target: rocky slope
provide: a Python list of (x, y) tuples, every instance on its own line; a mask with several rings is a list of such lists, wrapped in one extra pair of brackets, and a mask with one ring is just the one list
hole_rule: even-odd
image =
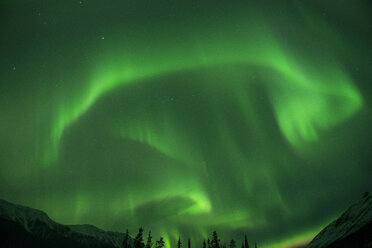
[(91, 225), (63, 225), (55, 222), (48, 217), (44, 212), (34, 209), (10, 203), (4, 200), (0, 200), (0, 247), (69, 247), (73, 248), (76, 247), (83, 248), (87, 247), (94, 248), (120, 248), (123, 241), (124, 234), (116, 232), (107, 232)]
[(336, 220), (323, 229), (305, 248), (342, 248), (346, 247), (365, 248), (372, 248), (372, 197), (369, 193), (365, 193), (362, 200), (352, 206), (348, 209)]

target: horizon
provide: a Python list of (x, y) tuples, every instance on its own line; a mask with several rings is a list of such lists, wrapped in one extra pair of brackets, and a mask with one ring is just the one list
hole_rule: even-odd
[(2, 23), (0, 82), (0, 198), (43, 211), (53, 220), (62, 224), (77, 224), (88, 223), (104, 230), (125, 232), (126, 228), (135, 234), (140, 226), (153, 232), (154, 237), (163, 237), (167, 245), (176, 244), (178, 237), (188, 237), (194, 242), (217, 231), (223, 239), (238, 240), (246, 234), (251, 241), (264, 248), (289, 248), (309, 241), (365, 192), (372, 188), (372, 171), (370, 155), (372, 118), (371, 111), (372, 4), (368, 1), (262, 1), (156, 1), (86, 0), (65, 2), (37, 0), (21, 2), (5, 0), (0, 3)]

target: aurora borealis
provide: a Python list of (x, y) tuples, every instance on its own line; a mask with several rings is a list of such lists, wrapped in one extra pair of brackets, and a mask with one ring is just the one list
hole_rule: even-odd
[(174, 244), (179, 235), (201, 244), (202, 238), (217, 229), (223, 239), (236, 238), (238, 247), (245, 232), (251, 242), (257, 241), (261, 247), (286, 247), (309, 240), (372, 185), (371, 150), (371, 128), (372, 4), (368, 0), (348, 1), (163, 1), (102, 1), (94, 0), (72, 1), (6, 1), (0, 3), (1, 18), (0, 99), (0, 198), (43, 210), (54, 220), (64, 224), (92, 224), (104, 229), (123, 232), (128, 228), (132, 237), (142, 225), (146, 233), (150, 228), (155, 236), (164, 236), (168, 246)]

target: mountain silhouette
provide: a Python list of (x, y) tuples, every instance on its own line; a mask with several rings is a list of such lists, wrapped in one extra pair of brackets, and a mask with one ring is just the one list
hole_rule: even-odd
[(63, 225), (55, 222), (49, 218), (47, 214), (39, 210), (10, 203), (0, 199), (0, 247), (10, 247), (15, 248), (19, 247), (60, 248), (64, 247), (77, 248), (121, 248), (124, 236), (124, 233), (114, 232), (107, 232), (91, 225)]
[(307, 248), (347, 248), (351, 247), (356, 248), (372, 248), (372, 196), (368, 193), (364, 193), (362, 200), (348, 208), (341, 216), (326, 227), (305, 247)]
[[(100, 229), (92, 225), (63, 225), (55, 222), (49, 218), (47, 214), (39, 210), (14, 204), (0, 199), (0, 247), (9, 248), (27, 247), (32, 248), (62, 248), (66, 247), (73, 248), (121, 248), (123, 243), (124, 233), (116, 232), (108, 232)], [(372, 248), (372, 195), (365, 193), (362, 200), (348, 208), (341, 216), (326, 227), (305, 247), (308, 248)], [(130, 237), (130, 247), (133, 247), (133, 239)]]

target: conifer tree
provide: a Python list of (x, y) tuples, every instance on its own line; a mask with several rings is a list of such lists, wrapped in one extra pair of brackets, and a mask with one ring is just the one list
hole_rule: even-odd
[(245, 247), (246, 248), (250, 248), (249, 244), (247, 240), (247, 236), (245, 234), (245, 241), (244, 239)]
[(134, 240), (134, 247), (137, 248), (144, 248), (143, 237), (143, 228), (141, 227), (140, 226), (139, 231)]
[(190, 238), (188, 238), (188, 248), (191, 248), (191, 245)]
[(207, 240), (208, 248), (211, 248), (211, 245), (209, 237)]
[(124, 238), (123, 243), (123, 248), (130, 248), (129, 241), (129, 232), (127, 228)]
[(213, 231), (211, 243), (211, 248), (220, 248), (218, 236), (216, 231)]
[(156, 242), (155, 248), (163, 248), (165, 245), (165, 241), (164, 243), (163, 237), (159, 237), (161, 238), (157, 241)]
[(203, 248), (207, 248), (206, 245), (206, 240), (204, 238), (203, 243)]
[(152, 246), (152, 240), (151, 229), (148, 234), (147, 243), (146, 244), (146, 248), (151, 248)]
[(235, 243), (234, 239), (231, 239), (230, 243), (229, 248), (235, 248), (236, 247), (236, 243)]
[(181, 244), (180, 236), (177, 243), (177, 248), (181, 248), (182, 246), (182, 242)]

